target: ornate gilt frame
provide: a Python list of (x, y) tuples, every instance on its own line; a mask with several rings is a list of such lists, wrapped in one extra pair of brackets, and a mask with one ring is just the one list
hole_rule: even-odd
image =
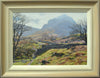
[[(51, 77), (95, 77), (93, 76), (98, 77), (99, 75), (99, 24), (99, 17), (100, 19), (99, 12), (100, 10), (99, 6), (100, 0), (1, 0), (0, 3), (1, 7), (0, 8), (1, 11), (0, 12), (1, 19), (0, 24), (1, 24), (0, 29), (0, 65), (0, 76), (3, 77), (11, 77), (9, 78), (18, 77)], [(88, 46), (90, 54), (88, 52), (89, 65), (87, 66), (80, 66), (79, 68), (71, 66), (68, 67), (64, 66), (44, 66), (33, 66), (35, 67), (29, 66), (13, 66), (12, 63), (12, 27), (12, 13), (15, 12), (60, 12), (58, 11), (63, 12), (73, 12), (88, 12), (88, 22), (91, 22), (89, 23), (88, 24), (88, 33), (89, 33), (88, 37), (89, 44)], [(67, 11), (64, 10), (67, 8)]]

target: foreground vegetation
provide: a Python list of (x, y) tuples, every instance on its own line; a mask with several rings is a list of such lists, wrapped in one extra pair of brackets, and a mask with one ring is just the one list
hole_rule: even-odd
[(16, 61), (12, 64), (15, 65), (28, 65), (29, 64), (31, 60), (29, 59), (17, 59), (19, 60), (14, 60)]
[[(78, 45), (74, 50), (71, 49), (65, 49), (67, 48), (63, 49), (51, 49), (39, 56), (35, 59), (34, 60), (31, 64), (32, 65), (86, 65), (87, 63), (87, 52), (85, 46), (81, 46), (81, 48), (85, 48), (85, 50), (83, 51), (79, 50), (78, 46), (79, 47)], [(76, 52), (75, 50), (76, 48), (77, 50)]]

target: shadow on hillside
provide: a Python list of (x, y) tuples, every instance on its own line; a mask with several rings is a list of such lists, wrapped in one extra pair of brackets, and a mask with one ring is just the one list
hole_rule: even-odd
[(55, 44), (51, 45), (43, 45), (41, 49), (38, 49), (36, 53), (35, 52), (35, 56), (41, 55), (42, 54), (51, 49), (57, 49), (64, 48), (71, 49), (69, 48), (81, 45), (87, 45), (85, 44)]

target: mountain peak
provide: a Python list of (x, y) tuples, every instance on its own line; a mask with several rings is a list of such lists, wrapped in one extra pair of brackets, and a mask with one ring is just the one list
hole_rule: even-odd
[(60, 36), (65, 35), (69, 35), (69, 30), (70, 32), (69, 26), (73, 26), (72, 25), (77, 23), (73, 20), (74, 19), (69, 16), (65, 14), (62, 15), (57, 17), (50, 20), (49, 20), (47, 24), (45, 24), (41, 30), (45, 31), (46, 30), (52, 31), (53, 30), (55, 34), (58, 34)]

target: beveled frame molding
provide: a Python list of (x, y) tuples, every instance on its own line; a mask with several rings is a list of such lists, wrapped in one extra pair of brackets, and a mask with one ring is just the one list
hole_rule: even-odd
[[(99, 25), (99, 0), (2, 0), (0, 4), (1, 4), (1, 24), (1, 30), (0, 34), (1, 38), (0, 40), (1, 42), (0, 47), (1, 49), (0, 54), (1, 52), (0, 65), (0, 76), (3, 77), (11, 77), (9, 78), (18, 77), (52, 77), (95, 77), (93, 76), (98, 77), (99, 75), (99, 30), (100, 32)], [(60, 67), (58, 70), (56, 66), (51, 68), (44, 66), (38, 68), (37, 66), (33, 68), (37, 68), (35, 69), (31, 69), (34, 67), (30, 66), (28, 67), (30, 68), (23, 67), (17, 66), (12, 66), (12, 61), (11, 63), (12, 57), (11, 59), (12, 47), (12, 22), (11, 20), (12, 16), (12, 12), (31, 12), (29, 11), (33, 9), (36, 11), (30, 11), (33, 12), (43, 12), (47, 10), (49, 12), (53, 11), (53, 8), (57, 12), (61, 11), (62, 12), (67, 12), (67, 11), (62, 10), (65, 9), (67, 8), (68, 12), (71, 12), (72, 12), (72, 9), (75, 12), (81, 11), (82, 12), (86, 12), (87, 10), (88, 14), (89, 18), (88, 17), (89, 22), (93, 22), (89, 24), (90, 29), (89, 27), (88, 29), (89, 29), (88, 33), (91, 32), (90, 36), (89, 37), (91, 37), (91, 40), (88, 38), (88, 41), (91, 42), (91, 47), (88, 48), (92, 49), (88, 51), (94, 52), (91, 54), (93, 55), (88, 57), (92, 59), (92, 62), (90, 62), (92, 65), (88, 67), (83, 71), (82, 72), (83, 68), (82, 65), (77, 72), (77, 68), (73, 68), (72, 66), (72, 69), (64, 68)], [(90, 70), (85, 70), (88, 69)], [(93, 27), (90, 27), (91, 26)]]

